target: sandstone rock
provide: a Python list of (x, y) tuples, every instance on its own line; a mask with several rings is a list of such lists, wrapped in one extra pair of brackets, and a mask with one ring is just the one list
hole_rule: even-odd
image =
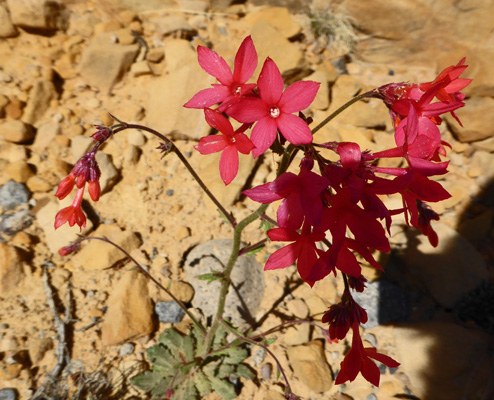
[(34, 338), (30, 338), (29, 343), (28, 349), (30, 358), (34, 363), (37, 363), (43, 358), (47, 351), (51, 350), (53, 347), (53, 340), (49, 337), (44, 337), (46, 338), (38, 339)]
[(170, 39), (165, 42), (164, 52), (167, 62), (166, 66), (168, 71), (172, 72), (179, 70), (184, 67), (189, 66), (197, 66), (200, 71), (201, 76), (204, 76), (205, 73), (199, 65), (197, 59), (197, 54), (196, 50), (192, 47), (189, 41), (181, 39)]
[(29, 178), (26, 183), (28, 189), (32, 192), (42, 193), (50, 191), (53, 187), (50, 182), (49, 182), (45, 179), (37, 175), (34, 175)]
[(264, 20), (259, 20), (252, 28), (251, 35), (258, 54), (259, 63), (253, 78), (256, 79), (263, 65), (264, 61), (268, 56), (274, 60), (278, 67), (282, 75), (287, 76), (297, 72), (304, 66), (304, 60), (302, 52), (298, 48), (296, 44), (290, 42), (271, 24)]
[[(203, 243), (192, 249), (186, 258), (184, 270), (188, 281), (194, 288), (195, 294), (192, 302), (193, 308), (199, 308), (205, 316), (211, 316), (215, 314), (217, 306), (217, 297), (220, 285), (218, 280), (208, 283), (207, 281), (198, 279), (197, 276), (217, 271), (223, 271), (231, 252), (232, 241), (227, 239), (219, 239)], [(254, 316), (258, 310), (264, 291), (264, 277), (261, 265), (251, 256), (239, 257), (233, 269), (231, 277), (232, 282), (238, 290), (230, 289), (226, 299), (225, 318), (231, 318), (235, 326), (245, 326), (249, 321), (247, 316)]]
[[(126, 261), (126, 255), (113, 246), (100, 240), (95, 240), (86, 245), (79, 253), (74, 256), (73, 261), (74, 265), (89, 270), (100, 270), (113, 267), (119, 263)], [(126, 251), (129, 252), (138, 247), (142, 243), (135, 233), (127, 231), (121, 231), (119, 227), (114, 225), (101, 225), (94, 233), (95, 236), (106, 237), (118, 245)]]
[(6, 38), (15, 36), (19, 33), (18, 32), (15, 26), (13, 25), (8, 12), (4, 6), (0, 4), (0, 38)]
[[(171, 135), (177, 137), (186, 137), (196, 139), (207, 135), (210, 129), (204, 119), (204, 112), (200, 110), (187, 109), (182, 106), (199, 91), (208, 87), (214, 80), (202, 70), (195, 61), (194, 64), (184, 67), (156, 80), (149, 90), (149, 101), (146, 108), (148, 112), (147, 119), (150, 126), (166, 135)], [(162, 110), (167, 110), (165, 114)]]
[(44, 79), (36, 82), (30, 92), (28, 100), (22, 118), (23, 121), (29, 124), (33, 124), (39, 120), (50, 106), (50, 101), (56, 99), (58, 96), (54, 84), (48, 80)]
[(20, 100), (16, 97), (11, 95), (9, 104), (5, 107), (5, 112), (8, 117), (12, 119), (17, 120), (21, 118), (23, 111), (23, 110), (25, 103)]
[(108, 303), (108, 309), (102, 327), (102, 343), (107, 346), (119, 344), (153, 332), (154, 328), (153, 319), (153, 306), (148, 294), (148, 278), (136, 270), (125, 272), (111, 293)]
[(324, 72), (320, 71), (315, 71), (315, 72), (303, 80), (319, 82), (321, 84), (314, 100), (310, 107), (311, 109), (326, 110), (329, 106), (329, 90), (328, 81)]
[(301, 345), (306, 343), (309, 341), (310, 333), (310, 325), (306, 324), (297, 324), (286, 329), (286, 330), (283, 334), (282, 341), (283, 339), (284, 344), (292, 346)]
[(462, 122), (463, 126), (462, 128), (449, 114), (445, 116), (449, 126), (458, 140), (462, 142), (472, 142), (489, 138), (494, 136), (494, 116), (491, 111), (494, 107), (494, 99), (489, 97), (481, 97), (477, 96), (466, 100), (466, 106), (463, 108), (456, 111), (456, 113)]
[(4, 295), (13, 290), (19, 285), (25, 276), (24, 265), (20, 252), (14, 247), (9, 245), (5, 242), (0, 242), (0, 295)]
[[(488, 276), (485, 262), (479, 252), (463, 237), (451, 228), (441, 223), (434, 223), (433, 227), (439, 237), (439, 243), (436, 248), (432, 247), (425, 236), (411, 233), (409, 244), (406, 249), (398, 253), (399, 258), (409, 267), (409, 271), (426, 286), (433, 298), (444, 307), (451, 308), (459, 301), (461, 297), (481, 284)], [(417, 242), (417, 245), (410, 245)]]
[(112, 157), (101, 151), (98, 151), (95, 157), (101, 172), (100, 182), (101, 192), (102, 194), (110, 190), (114, 186), (118, 179), (119, 175), (118, 171), (114, 165), (111, 158)]
[(488, 336), (477, 331), (466, 329), (452, 323), (432, 321), (395, 327), (393, 332), (398, 355), (396, 358), (401, 364), (399, 368), (409, 377), (410, 388), (418, 398), (440, 400), (459, 400), (464, 398), (465, 387), (469, 387), (469, 394), (472, 398), (481, 397), (488, 385), (489, 375), (489, 366), (492, 362), (492, 356), (488, 352)]
[(294, 19), (287, 8), (283, 7), (266, 7), (254, 12), (248, 13), (244, 20), (248, 25), (254, 26), (258, 21), (263, 20), (269, 23), (281, 33), (284, 37), (288, 39), (298, 35), (301, 31), (301, 26)]
[(478, 169), (483, 172), (478, 176), (476, 180), (477, 184), (481, 187), (486, 188), (491, 185), (492, 179), (492, 171), (494, 171), (494, 154), (479, 150), (474, 153), (471, 158), (470, 167)]
[(51, 145), (55, 139), (55, 137), (61, 133), (61, 128), (59, 123), (55, 121), (50, 121), (43, 124), (38, 127), (35, 139), (31, 148), (35, 153), (41, 154)]
[(31, 126), (22, 121), (14, 120), (10, 120), (0, 125), (0, 135), (10, 142), (17, 143), (23, 143), (29, 141), (33, 139), (35, 135), (34, 131)]
[[(170, 291), (176, 298), (184, 303), (189, 303), (194, 296), (194, 289), (189, 283), (180, 281), (172, 281), (167, 286)], [(165, 301), (169, 301), (173, 299), (165, 293), (161, 291), (160, 299)]]
[(15, 161), (17, 162), (10, 163), (5, 170), (8, 176), (13, 180), (20, 183), (26, 183), (30, 177), (32, 177), (34, 174), (29, 165), (26, 161)]
[[(74, 164), (85, 154), (86, 154), (93, 142), (93, 139), (87, 136), (78, 135), (72, 138), (70, 142), (70, 152), (72, 153)], [(97, 154), (102, 153), (99, 150)]]
[(119, 43), (123, 45), (130, 45), (135, 43), (136, 39), (134, 35), (132, 33), (130, 29), (123, 28), (115, 32)]
[(157, 63), (161, 62), (164, 58), (165, 53), (163, 48), (153, 48), (148, 51), (146, 58), (149, 62), (153, 63)]
[(153, 22), (156, 26), (157, 30), (162, 33), (163, 36), (176, 32), (182, 32), (186, 36), (193, 36), (196, 31), (188, 22), (183, 16), (177, 15), (169, 15), (153, 20)]
[(27, 28), (46, 30), (66, 29), (68, 26), (68, 14), (63, 3), (53, 0), (7, 0), (7, 4), (10, 11), (12, 22), (16, 25)]
[(3, 215), (1, 218), (0, 227), (0, 231), (8, 235), (13, 235), (19, 232), (28, 227), (32, 224), (33, 217), (29, 213), (29, 209), (25, 209), (12, 213)]
[(309, 388), (315, 392), (321, 393), (329, 390), (333, 386), (332, 374), (325, 357), (322, 343), (319, 341), (313, 341), (303, 345), (288, 347), (287, 354), (292, 368), (296, 377)]
[(132, 76), (136, 77), (144, 75), (147, 75), (152, 73), (152, 71), (147, 61), (143, 60), (135, 63), (131, 65), (130, 71), (132, 75)]
[(113, 43), (110, 34), (101, 34), (94, 38), (83, 54), (80, 67), (80, 73), (82, 78), (89, 84), (104, 92), (108, 92), (123, 76), (134, 60), (138, 53), (139, 49), (139, 45), (124, 45)]
[[(39, 225), (44, 232), (45, 242), (49, 249), (53, 254), (57, 254), (58, 250), (63, 247), (78, 239), (78, 234), (87, 234), (92, 230), (93, 224), (91, 220), (87, 219), (85, 228), (79, 230), (77, 226), (71, 228), (67, 223), (55, 230), (54, 225), (55, 217), (58, 211), (65, 207), (70, 205), (73, 197), (69, 196), (67, 198), (59, 202), (55, 200), (51, 197), (46, 200), (46, 204), (40, 206), (36, 213), (36, 218)], [(84, 204), (82, 208), (84, 209)]]

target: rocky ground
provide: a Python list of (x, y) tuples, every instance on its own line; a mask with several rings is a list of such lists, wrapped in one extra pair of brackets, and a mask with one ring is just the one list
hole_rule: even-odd
[[(239, 195), (242, 189), (274, 178), (276, 157), (267, 156), (257, 164), (246, 156), (235, 181), (225, 189), (217, 170), (218, 157), (202, 156), (192, 148), (209, 130), (201, 112), (181, 108), (192, 95), (214, 82), (197, 64), (196, 45), (207, 45), (231, 62), (243, 37), (252, 35), (261, 63), (268, 55), (276, 61), (287, 83), (306, 78), (323, 83), (309, 114), (318, 122), (358, 92), (391, 82), (432, 80), (439, 71), (467, 56), (466, 76), (474, 79), (467, 91), (466, 107), (458, 112), (464, 129), (448, 118), (442, 128), (445, 140), (451, 144), (449, 173), (440, 180), (453, 197), (434, 207), (442, 219), (434, 225), (441, 244), (436, 248), (399, 222), (392, 232), (393, 254), (380, 257), (387, 272), (382, 276), (364, 265), (370, 287), (359, 300), (371, 316), (362, 334), (367, 342), (402, 363), (396, 371), (383, 368), (379, 389), (360, 377), (347, 385), (332, 385), (348, 343), (326, 344), (319, 331), (303, 325), (280, 332), (271, 348), (287, 370), (294, 392), (306, 399), (493, 399), (493, 335), (494, 209), (494, 68), (494, 3), (473, 0), (407, 1), (394, 2), (349, 0), (337, 1), (329, 12), (326, 2), (258, 1), (229, 5), (230, 1), (170, 0), (44, 1), (0, 0), (0, 241), (0, 399), (28, 399), (40, 389), (48, 390), (47, 377), (61, 361), (66, 364), (59, 387), (60, 394), (66, 382), (76, 392), (78, 383), (94, 393), (102, 393), (102, 385), (109, 383), (113, 392), (97, 398), (146, 398), (128, 383), (128, 377), (147, 368), (145, 349), (155, 343), (157, 334), (175, 322), (180, 329), (188, 325), (166, 295), (135, 270), (117, 250), (102, 242), (90, 242), (78, 255), (62, 258), (56, 250), (77, 238), (78, 230), (65, 226), (54, 232), (54, 214), (72, 200), (59, 201), (53, 196), (58, 183), (89, 146), (95, 124), (112, 124), (109, 112), (125, 121), (148, 125), (171, 137), (218, 197), (240, 219), (256, 206)], [(154, 137), (139, 131), (126, 131), (113, 137), (99, 154), (103, 194), (99, 202), (82, 204), (90, 217), (83, 234), (108, 237), (124, 248), (185, 303), (207, 315), (216, 289), (202, 286), (194, 277), (199, 271), (187, 256), (192, 248), (213, 239), (230, 239), (231, 230), (173, 154), (161, 160)], [(249, 282), (250, 313), (261, 332), (289, 319), (317, 318), (338, 299), (342, 283), (328, 277), (311, 289), (297, 278), (295, 268), (256, 274), (274, 246), (270, 245), (238, 275), (239, 282)], [(357, 141), (362, 148), (379, 151), (393, 143), (391, 123), (386, 108), (377, 100), (357, 104), (318, 133), (318, 141), (340, 140)], [(258, 379), (241, 383), (240, 399), (283, 399), (280, 381), (270, 370), (274, 364), (263, 352), (253, 348), (249, 363), (258, 373)], [(245, 242), (257, 242), (262, 232), (256, 224), (246, 230)], [(209, 243), (208, 251), (225, 252), (225, 241)], [(237, 299), (231, 299), (229, 312), (234, 317)], [(214, 265), (198, 265), (206, 271)]]

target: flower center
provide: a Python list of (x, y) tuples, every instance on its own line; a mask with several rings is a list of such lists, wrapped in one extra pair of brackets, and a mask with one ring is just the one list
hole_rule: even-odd
[(280, 109), (276, 106), (271, 106), (269, 110), (269, 113), (272, 118), (278, 118), (280, 115)]
[(238, 84), (233, 87), (233, 94), (237, 96), (240, 96), (241, 95), (241, 91), (242, 87), (240, 84)]

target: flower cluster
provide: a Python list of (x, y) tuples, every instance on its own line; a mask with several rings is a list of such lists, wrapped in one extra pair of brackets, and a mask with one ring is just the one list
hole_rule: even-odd
[[(274, 61), (269, 58), (265, 61), (256, 84), (247, 83), (257, 66), (257, 55), (251, 38), (247, 36), (237, 52), (233, 75), (223, 58), (213, 51), (203, 47), (198, 48), (199, 62), (202, 68), (221, 82), (196, 94), (184, 107), (204, 109), (207, 123), (223, 134), (203, 137), (196, 148), (203, 154), (223, 151), (220, 162), (220, 174), (226, 185), (238, 174), (238, 151), (258, 157), (266, 151), (278, 140), (282, 145), (285, 139), (304, 152), (298, 174), (283, 171), (274, 181), (243, 191), (248, 198), (263, 204), (282, 200), (277, 212), (277, 227), (266, 232), (271, 241), (290, 242), (270, 255), (264, 270), (285, 268), (295, 263), (302, 279), (311, 285), (331, 273), (342, 273), (347, 287), (340, 304), (332, 306), (323, 318), (323, 322), (329, 322), (330, 339), (343, 339), (351, 328), (353, 332), (352, 347), (342, 363), (336, 383), (354, 380), (359, 371), (373, 384), (379, 384), (379, 371), (371, 358), (390, 366), (398, 366), (397, 362), (371, 348), (364, 348), (359, 333), (359, 325), (367, 320), (366, 312), (354, 302), (349, 289), (364, 290), (366, 281), (361, 272), (360, 259), (381, 270), (373, 255), (374, 251), (388, 252), (390, 248), (388, 237), (393, 215), (403, 214), (408, 224), (420, 229), (436, 247), (438, 240), (430, 222), (440, 218), (426, 203), (445, 200), (451, 196), (432, 176), (446, 174), (448, 163), (440, 160), (446, 153), (439, 129), (442, 114), (450, 113), (459, 121), (454, 111), (464, 106), (462, 91), (471, 81), (459, 77), (466, 67), (463, 60), (440, 73), (433, 81), (421, 84), (393, 83), (368, 92), (366, 97), (380, 98), (389, 109), (394, 125), (396, 147), (376, 153), (361, 149), (357, 143), (346, 142), (314, 143), (312, 133), (306, 120), (295, 114), (309, 107), (320, 85), (314, 82), (296, 82), (284, 89), (284, 82)], [(401, 209), (389, 210), (379, 196), (400, 194), (404, 203)], [(384, 168), (376, 166), (379, 158), (401, 157), (406, 165), (401, 168)], [(339, 161), (330, 163), (321, 152), (330, 150), (338, 155)], [(227, 115), (243, 125), (235, 131), (228, 120)], [(245, 133), (252, 126), (250, 140)]]

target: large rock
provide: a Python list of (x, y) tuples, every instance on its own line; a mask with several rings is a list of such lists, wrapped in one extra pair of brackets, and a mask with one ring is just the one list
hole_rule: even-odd
[(7, 0), (7, 4), (10, 11), (12, 22), (16, 25), (26, 28), (45, 30), (67, 29), (68, 25), (68, 19), (69, 15), (65, 7), (62, 2), (54, 0)]
[(17, 285), (21, 282), (25, 275), (23, 261), (20, 252), (15, 247), (11, 246), (4, 242), (0, 242), (0, 296), (7, 293), (16, 288)]
[(301, 31), (301, 26), (291, 15), (288, 9), (284, 7), (266, 7), (254, 12), (248, 13), (243, 21), (253, 26), (259, 21), (262, 20), (266, 21), (278, 30), (284, 37), (288, 39), (298, 35)]
[[(208, 281), (197, 279), (198, 276), (216, 271), (222, 272), (228, 261), (232, 246), (232, 241), (228, 239), (219, 239), (203, 243), (192, 249), (186, 258), (184, 270), (188, 281), (194, 288), (195, 294), (192, 303), (193, 307), (201, 309), (205, 316), (212, 316), (216, 313), (220, 283), (219, 279), (208, 284)], [(242, 256), (237, 261), (233, 269), (231, 277), (232, 284), (236, 289), (230, 288), (227, 296), (224, 317), (231, 318), (233, 325), (244, 325), (249, 322), (249, 316), (253, 318), (258, 310), (264, 293), (264, 274), (261, 266), (253, 256)]]
[(462, 142), (473, 142), (489, 138), (494, 136), (494, 113), (491, 112), (494, 108), (494, 99), (490, 97), (482, 97), (477, 96), (465, 100), (466, 106), (456, 112), (464, 127), (462, 127), (448, 114), (446, 117), (447, 122), (457, 139)]
[(4, 6), (0, 4), (0, 38), (6, 38), (15, 36), (19, 33), (18, 32), (15, 26), (13, 25), (8, 12)]
[(94, 38), (83, 54), (80, 67), (80, 73), (82, 78), (89, 84), (104, 92), (108, 92), (123, 76), (137, 56), (139, 49), (139, 45), (122, 45), (113, 42), (111, 34), (103, 33)]
[(27, 104), (24, 110), (22, 120), (29, 124), (33, 124), (39, 120), (50, 106), (50, 102), (58, 97), (54, 84), (48, 80), (44, 79), (36, 82), (30, 92)]
[[(89, 244), (82, 249), (73, 259), (74, 265), (89, 270), (100, 270), (112, 267), (125, 260), (127, 256), (122, 251), (107, 243), (99, 240), (92, 240)], [(94, 232), (94, 236), (102, 237), (106, 237), (129, 253), (140, 246), (141, 242), (135, 233), (127, 231), (121, 231), (119, 227), (115, 225), (102, 225)]]
[(33, 139), (35, 135), (33, 128), (29, 125), (24, 122), (17, 120), (9, 120), (0, 125), (0, 135), (8, 141), (14, 143), (23, 143), (29, 141)]
[(102, 341), (104, 345), (116, 345), (133, 339), (140, 336), (152, 333), (154, 329), (153, 316), (153, 306), (148, 293), (148, 278), (138, 271), (134, 270), (125, 272), (123, 276), (112, 291), (108, 303), (108, 309), (102, 327)]
[[(441, 223), (434, 223), (433, 227), (439, 238), (439, 244), (435, 248), (430, 245), (428, 238), (414, 230), (410, 234), (406, 248), (398, 253), (399, 258), (408, 266), (411, 273), (424, 283), (433, 298), (443, 307), (452, 308), (465, 294), (474, 289), (488, 278), (487, 268), (484, 260), (479, 252), (462, 236), (453, 229)], [(398, 237), (393, 237), (393, 243)]]
[(398, 326), (393, 329), (396, 348), (398, 354), (396, 358), (401, 364), (399, 368), (408, 376), (409, 387), (417, 398), (440, 400), (463, 400), (466, 392), (469, 399), (482, 398), (488, 386), (489, 377), (493, 360), (489, 350), (489, 341), (487, 335), (477, 331), (464, 328), (455, 324), (447, 322), (431, 322)]
[(288, 357), (295, 376), (305, 385), (315, 392), (319, 393), (328, 391), (333, 385), (332, 373), (325, 357), (322, 343), (319, 341), (313, 341), (306, 344), (297, 346), (292, 346), (288, 347), (287, 352)]
[(148, 115), (148, 125), (161, 132), (166, 135), (171, 135), (176, 138), (189, 138), (198, 139), (208, 134), (210, 128), (204, 119), (204, 110), (187, 109), (182, 106), (194, 95), (201, 90), (208, 88), (215, 80), (205, 73), (196, 62), (192, 64), (184, 67), (156, 80), (149, 91), (149, 101), (147, 105)]
[(4, 211), (13, 209), (22, 204), (26, 204), (28, 202), (30, 195), (29, 191), (24, 184), (15, 182), (11, 180), (4, 185), (0, 187), (0, 205)]

